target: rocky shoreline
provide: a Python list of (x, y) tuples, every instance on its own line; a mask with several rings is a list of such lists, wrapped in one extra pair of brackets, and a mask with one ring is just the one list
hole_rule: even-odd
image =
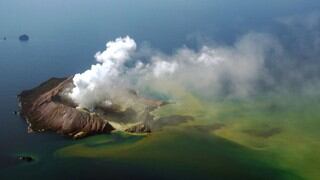
[(72, 80), (73, 76), (67, 78), (51, 78), (38, 86), (30, 90), (25, 90), (18, 95), (20, 110), (19, 114), (28, 124), (28, 132), (37, 132), (52, 131), (76, 139), (96, 134), (109, 133), (115, 130), (119, 130), (132, 133), (149, 133), (158, 130), (167, 125), (174, 125), (192, 120), (194, 119), (189, 116), (182, 116), (176, 115), (155, 119), (150, 113), (154, 110), (168, 103), (158, 100), (149, 99), (138, 96), (136, 92), (132, 93), (128, 98), (132, 98), (136, 103), (135, 107), (128, 108), (124, 112), (118, 109), (102, 107), (97, 107), (93, 112), (86, 109), (78, 108), (76, 104), (69, 99), (63, 96), (64, 91), (73, 87)]

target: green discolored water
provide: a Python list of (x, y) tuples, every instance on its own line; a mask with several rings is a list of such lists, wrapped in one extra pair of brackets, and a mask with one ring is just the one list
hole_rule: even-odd
[(182, 102), (166, 106), (153, 113), (158, 116), (163, 116), (175, 114), (191, 115), (195, 117), (194, 121), (173, 127), (168, 127), (159, 132), (143, 137), (135, 137), (135, 139), (129, 135), (125, 135), (127, 143), (102, 144), (96, 147), (90, 146), (91, 140), (98, 142), (102, 140), (92, 138), (74, 145), (63, 148), (56, 152), (56, 156), (65, 157), (107, 158), (117, 161), (123, 161), (130, 164), (175, 171), (186, 171), (193, 175), (207, 177), (226, 177), (230, 178), (241, 177), (264, 179), (276, 178), (285, 179), (301, 178), (306, 179), (316, 179), (319, 175), (318, 169), (320, 162), (318, 151), (320, 144), (318, 139), (320, 135), (318, 130), (320, 113), (319, 98), (314, 96), (274, 95), (249, 99), (216, 101), (207, 102), (190, 94), (186, 93), (180, 96), (185, 98)]
[(53, 179), (67, 177), (74, 177), (80, 179), (96, 176), (101, 178), (110, 177), (125, 179), (130, 177), (144, 179), (178, 179), (182, 178), (193, 179), (214, 179), (316, 179), (319, 175), (318, 168), (320, 164), (320, 159), (318, 154), (319, 144), (317, 127), (319, 127), (318, 117), (320, 117), (319, 108), (319, 97), (302, 97), (290, 95), (260, 97), (251, 99), (215, 101), (207, 102), (201, 98), (185, 92), (180, 94), (184, 101), (164, 106), (153, 113), (158, 117), (176, 114), (187, 115), (192, 115), (196, 120), (174, 126), (169, 126), (161, 130), (148, 135), (134, 135), (118, 132), (108, 135), (99, 135), (75, 141), (70, 140), (48, 144), (42, 149), (35, 149), (28, 152), (37, 160), (29, 164), (24, 163), (8, 169), (1, 174), (5, 177), (12, 176), (13, 172), (19, 172), (19, 176), (42, 178), (45, 175)]
[[(85, 71), (93, 62), (93, 55), (98, 51), (103, 49), (106, 42), (120, 36), (130, 35), (140, 44), (145, 41), (160, 51), (170, 54), (183, 45), (195, 49), (205, 41), (213, 41), (219, 44), (233, 44), (236, 39), (249, 32), (259, 32), (280, 35), (279, 39), (289, 50), (293, 58), (301, 53), (301, 64), (308, 64), (316, 69), (318, 62), (318, 21), (317, 14), (320, 4), (318, 0), (310, 0), (306, 2), (299, 0), (248, 0), (241, 2), (233, 0), (205, 0), (201, 1), (179, 0), (161, 1), (139, 0), (135, 1), (125, 0), (114, 1), (96, 0), (87, 1), (71, 0), (56, 0), (44, 3), (39, 0), (0, 0), (0, 95), (0, 179), (166, 179), (319, 179), (320, 175), (320, 141), (320, 95), (281, 94), (281, 93), (243, 99), (212, 99), (193, 94), (171, 84), (162, 82), (157, 85), (172, 88), (168, 91), (152, 92), (160, 87), (152, 86), (141, 90), (145, 95), (175, 102), (154, 112), (155, 117), (174, 115), (184, 115), (193, 116), (195, 120), (183, 124), (167, 127), (162, 130), (146, 136), (131, 135), (118, 132), (110, 135), (99, 135), (76, 141), (51, 133), (31, 134), (26, 133), (27, 124), (12, 112), (17, 110), (16, 95), (22, 91), (33, 87), (53, 76), (62, 77)], [(310, 14), (311, 19), (302, 21), (311, 23), (306, 28), (299, 31), (299, 25), (288, 32), (278, 21), (304, 16)], [(30, 37), (29, 43), (19, 43), (18, 36), (27, 33)], [(16, 160), (20, 155), (33, 157), (34, 161), (29, 163)], [(304, 34), (308, 35), (301, 47), (296, 42), (304, 38)], [(307, 57), (314, 55), (314, 62)], [(287, 68), (282, 72), (287, 75)], [(174, 95), (164, 92), (172, 91)], [(311, 31), (312, 26), (316, 31)]]

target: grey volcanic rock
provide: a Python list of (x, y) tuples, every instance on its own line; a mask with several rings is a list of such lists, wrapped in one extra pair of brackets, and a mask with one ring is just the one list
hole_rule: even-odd
[(129, 128), (125, 130), (126, 132), (135, 133), (151, 133), (151, 128), (149, 124), (145, 123), (140, 123), (136, 125)]
[(19, 156), (18, 159), (19, 160), (27, 162), (31, 162), (34, 161), (34, 158), (33, 158), (29, 156)]
[(73, 103), (63, 99), (60, 94), (64, 89), (72, 86), (72, 77), (67, 78), (52, 78), (33, 89), (22, 92), (18, 97), (20, 102), (21, 112), (21, 116), (26, 119), (29, 124), (29, 131), (36, 131), (40, 132), (45, 131), (53, 131), (58, 133), (76, 138), (84, 137), (91, 134), (104, 133), (110, 133), (114, 128), (105, 120), (98, 115), (98, 114), (83, 110), (77, 109)]
[(172, 126), (188, 122), (193, 120), (195, 119), (191, 116), (178, 115), (174, 115), (163, 117), (156, 119), (154, 119), (149, 113), (148, 115), (149, 117), (143, 122), (131, 127), (125, 130), (128, 132), (133, 133), (149, 133), (160, 130), (165, 127), (168, 126)]

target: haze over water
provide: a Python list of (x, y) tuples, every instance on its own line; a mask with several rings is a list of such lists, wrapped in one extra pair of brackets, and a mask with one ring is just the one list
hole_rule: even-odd
[[(202, 0), (198, 1), (184, 0), (168, 0), (160, 1), (140, 0), (136, 1), (124, 0), (117, 1), (105, 0), (57, 0), (45, 2), (38, 0), (0, 0), (0, 149), (0, 173), (6, 178), (17, 178), (21, 174), (31, 178), (41, 178), (48, 174), (52, 179), (66, 176), (80, 178), (76, 172), (87, 169), (87, 163), (97, 168), (88, 170), (83, 177), (88, 178), (94, 173), (103, 178), (100, 173), (108, 169), (112, 178), (124, 172), (135, 177), (143, 172), (142, 178), (181, 178), (187, 168), (194, 169), (195, 173), (187, 176), (203, 174), (203, 178), (220, 177), (232, 178), (229, 172), (233, 172), (241, 178), (256, 179), (261, 177), (314, 179), (319, 175), (316, 170), (320, 163), (318, 152), (320, 134), (316, 132), (319, 122), (319, 98), (318, 89), (320, 74), (319, 68), (320, 42), (320, 3), (316, 0), (305, 1), (299, 0), (248, 0), (240, 2), (236, 0)], [(128, 35), (134, 39), (140, 47), (146, 47), (171, 57), (177, 49), (186, 48), (197, 51), (205, 45), (224, 48), (232, 48), (248, 34), (263, 34), (277, 41), (283, 49), (279, 57), (267, 56), (265, 66), (272, 78), (272, 82), (263, 82), (256, 94), (240, 100), (212, 98), (220, 101), (210, 101), (206, 94), (194, 92), (196, 89), (176, 93), (186, 98), (180, 103), (192, 109), (170, 106), (158, 111), (158, 115), (167, 115), (173, 112), (184, 114), (189, 113), (199, 119), (195, 124), (189, 124), (176, 130), (169, 129), (167, 133), (156, 133), (150, 139), (120, 134), (92, 137), (76, 142), (52, 133), (27, 133), (27, 123), (11, 112), (18, 110), (16, 95), (23, 90), (32, 88), (51, 77), (64, 77), (83, 72), (95, 63), (94, 56), (96, 52), (105, 49), (105, 43), (119, 37)], [(189, 131), (188, 126), (212, 124), (212, 122), (225, 124), (225, 129), (202, 134), (195, 130)], [(270, 129), (281, 128), (280, 134), (266, 138), (249, 137), (256, 132), (250, 128), (262, 129), (267, 124)], [(18, 162), (13, 158), (18, 154), (25, 154), (35, 156), (37, 161), (29, 165)], [(22, 34), (28, 34), (30, 38), (29, 42), (19, 42), (18, 37)], [(205, 153), (206, 158), (194, 155), (194, 161), (185, 159), (188, 155)], [(255, 173), (237, 172), (239, 168), (244, 171), (252, 168)], [(178, 145), (172, 144), (171, 139), (179, 141)], [(230, 165), (229, 158), (235, 161), (235, 165)], [(155, 156), (156, 166), (150, 163)], [(40, 167), (45, 167), (38, 172), (32, 171)], [(224, 98), (227, 90), (219, 97)], [(109, 141), (119, 143), (108, 145)], [(253, 39), (249, 42), (260, 44)], [(215, 172), (210, 174), (206, 169)], [(214, 166), (215, 162), (222, 166)], [(241, 160), (249, 158), (248, 162)], [(99, 141), (102, 145), (99, 150)], [(118, 178), (127, 178), (123, 175)], [(169, 172), (167, 176), (163, 172)]]

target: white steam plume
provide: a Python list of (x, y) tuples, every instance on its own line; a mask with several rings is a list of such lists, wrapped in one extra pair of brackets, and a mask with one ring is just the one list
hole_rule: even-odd
[(95, 58), (99, 63), (92, 65), (90, 69), (80, 74), (76, 74), (73, 79), (73, 82), (75, 86), (70, 93), (70, 97), (81, 107), (85, 107), (90, 109), (95, 107), (94, 106), (99, 103), (105, 103), (107, 106), (113, 102), (111, 100), (114, 95), (114, 89), (117, 89), (121, 83), (120, 79), (118, 78), (122, 72), (123, 64), (126, 60), (130, 58), (131, 53), (135, 51), (136, 47), (136, 42), (128, 36), (124, 38), (118, 38), (114, 41), (108, 42), (106, 45), (106, 51), (96, 53)]
[[(232, 46), (228, 47), (217, 47), (203, 46), (198, 52), (188, 48), (179, 49), (174, 55), (164, 55), (160, 53), (154, 53), (144, 58), (148, 61), (142, 61), (132, 58), (141, 51), (136, 51), (137, 47), (135, 41), (129, 37), (122, 38), (118, 38), (114, 41), (108, 42), (106, 50), (102, 52), (98, 52), (95, 56), (98, 63), (91, 66), (91, 68), (83, 73), (75, 75), (73, 82), (75, 86), (70, 92), (70, 96), (80, 107), (93, 108), (97, 105), (110, 105), (116, 103), (118, 97), (125, 98), (122, 93), (128, 88), (139, 88), (141, 86), (159, 83), (164, 80), (173, 82), (187, 88), (192, 88), (203, 93), (213, 92), (223, 88), (226, 80), (229, 85), (229, 91), (233, 94), (239, 96), (246, 96), (254, 89), (254, 85), (257, 80), (268, 77), (264, 66), (266, 55), (269, 51), (278, 52), (281, 47), (270, 35), (252, 33), (243, 37)], [(129, 68), (125, 63), (130, 61), (135, 63), (133, 67)]]

